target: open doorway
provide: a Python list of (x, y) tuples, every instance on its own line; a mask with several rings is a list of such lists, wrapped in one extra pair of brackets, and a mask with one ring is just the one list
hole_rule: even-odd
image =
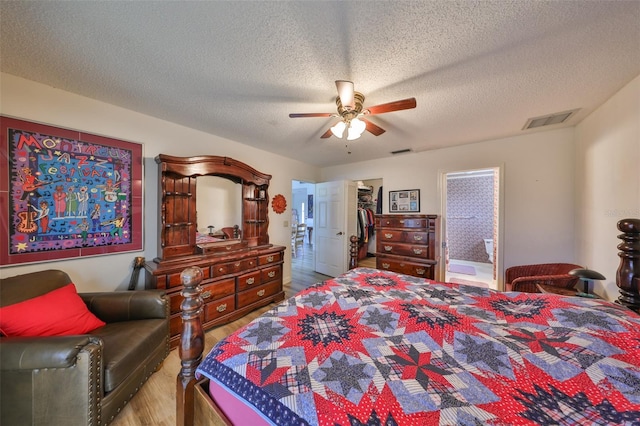
[[(291, 216), (290, 220), (292, 236), (292, 269), (315, 271), (315, 263), (313, 250), (314, 206), (315, 184), (301, 181), (293, 180), (292, 185)], [(304, 234), (301, 242), (299, 236), (296, 240), (296, 233), (300, 233), (301, 229)]]
[(442, 230), (444, 269), (441, 274), (445, 282), (450, 282), (498, 289), (497, 269), (498, 257), (500, 194), (500, 171), (498, 167), (442, 173), (442, 195), (443, 221)]
[[(322, 254), (323, 240), (318, 240), (317, 236), (322, 237), (323, 224), (317, 221), (323, 219), (322, 211), (316, 212), (321, 200), (314, 197), (321, 197), (317, 192), (322, 185), (303, 181), (293, 180), (292, 185), (291, 217), (292, 239), (296, 224), (303, 223), (306, 227), (307, 232), (304, 241), (304, 245), (301, 249), (291, 250), (292, 256), (292, 277), (298, 277), (302, 274), (309, 274), (320, 270), (324, 272), (322, 260), (327, 256), (321, 256), (320, 262), (317, 257), (318, 251)], [(343, 239), (347, 245), (350, 235), (357, 235), (361, 239), (359, 247), (359, 262), (362, 266), (375, 267), (375, 259), (374, 254), (376, 250), (374, 223), (375, 214), (382, 212), (382, 178), (353, 181), (343, 181), (353, 188), (353, 194), (349, 191), (344, 191), (344, 203), (349, 205), (343, 211), (348, 214), (345, 223), (354, 224), (343, 229), (346, 235)], [(332, 208), (332, 215), (338, 214), (336, 210)], [(346, 219), (335, 219), (341, 223)]]

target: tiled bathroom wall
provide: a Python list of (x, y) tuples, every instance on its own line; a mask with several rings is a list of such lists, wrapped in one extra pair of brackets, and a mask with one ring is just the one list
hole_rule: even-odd
[(490, 239), (494, 238), (493, 231), (494, 203), (494, 175), (468, 177), (464, 176), (450, 176), (447, 180), (447, 233), (446, 237), (449, 251), (449, 259), (454, 259), (489, 263), (489, 258), (485, 249), (484, 239)]

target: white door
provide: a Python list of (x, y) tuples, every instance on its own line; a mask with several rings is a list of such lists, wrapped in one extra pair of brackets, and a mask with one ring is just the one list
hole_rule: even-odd
[(318, 183), (316, 187), (316, 197), (314, 211), (315, 256), (316, 272), (333, 277), (340, 275), (348, 270), (349, 246), (349, 237), (356, 233), (356, 188), (354, 182), (344, 181)]

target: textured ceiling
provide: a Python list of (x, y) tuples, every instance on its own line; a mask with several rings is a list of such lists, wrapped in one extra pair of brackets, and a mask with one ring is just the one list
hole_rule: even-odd
[[(415, 152), (521, 134), (527, 118), (579, 108), (580, 112), (565, 125), (573, 126), (640, 73), (640, 1), (442, 1), (374, 1), (188, 2), (168, 1), (0, 2), (0, 66), (4, 72), (143, 113), (320, 166), (333, 165), (389, 156), (391, 151), (410, 147)], [(353, 80), (356, 90), (365, 94), (365, 107), (411, 97), (417, 98), (417, 108), (373, 116), (369, 119), (388, 131), (379, 137), (366, 132), (361, 139), (349, 143), (348, 155), (344, 140), (319, 138), (335, 122), (334, 118), (289, 118), (288, 113), (335, 112), (336, 79)]]

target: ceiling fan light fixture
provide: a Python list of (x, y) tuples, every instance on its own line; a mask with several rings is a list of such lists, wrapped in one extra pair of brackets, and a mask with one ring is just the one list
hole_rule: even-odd
[(366, 124), (362, 121), (356, 118), (351, 120), (347, 135), (347, 140), (354, 140), (359, 138), (362, 134), (366, 128)]
[(342, 138), (346, 125), (344, 121), (341, 121), (334, 125), (331, 129), (332, 134), (338, 138)]

